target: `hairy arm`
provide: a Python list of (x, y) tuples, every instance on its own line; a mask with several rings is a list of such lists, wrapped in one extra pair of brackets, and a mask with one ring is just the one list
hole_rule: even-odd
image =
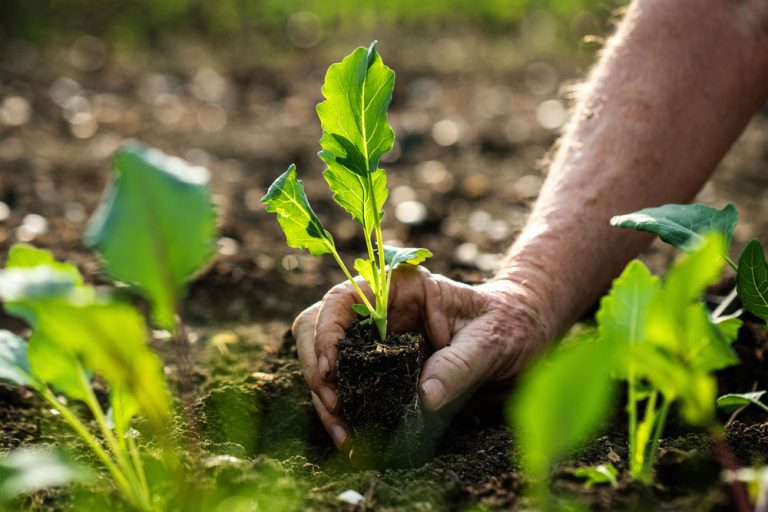
[(698, 0), (641, 0), (633, 3), (580, 92), (574, 115), (559, 144), (538, 201), (524, 231), (509, 252), (497, 279), (510, 279), (526, 286), (540, 307), (540, 313), (553, 320), (548, 337), (559, 334), (594, 302), (628, 261), (648, 244), (650, 236), (611, 228), (608, 220), (614, 215), (671, 202), (688, 202), (695, 196), (768, 93), (768, 3), (761, 1), (714, 0), (706, 3)]

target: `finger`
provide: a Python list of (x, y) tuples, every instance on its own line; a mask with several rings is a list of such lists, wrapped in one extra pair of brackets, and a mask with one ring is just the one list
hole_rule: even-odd
[(312, 402), (325, 429), (330, 435), (338, 449), (342, 451), (346, 451), (346, 444), (348, 437), (348, 428), (345, 422), (339, 417), (329, 412), (325, 407), (316, 393), (312, 392)]
[(456, 399), (475, 386), (487, 380), (491, 373), (498, 355), (494, 346), (487, 343), (474, 336), (459, 336), (449, 345), (435, 352), (426, 362), (422, 372), (421, 383), (421, 393), (424, 406), (427, 410), (435, 411), (440, 409), (448, 403)]
[(325, 382), (330, 383), (335, 382), (337, 353), (336, 345), (339, 340), (344, 337), (346, 329), (350, 327), (357, 319), (357, 315), (352, 309), (352, 305), (360, 302), (359, 296), (349, 282), (333, 287), (325, 296), (322, 301), (315, 326), (314, 341), (314, 348), (317, 360), (319, 376)]
[(317, 359), (314, 347), (314, 337), (316, 322), (320, 307), (320, 301), (305, 310), (297, 317), (292, 326), (292, 333), (297, 345), (297, 350), (303, 374), (305, 379), (313, 391), (319, 391), (322, 383), (317, 368)]

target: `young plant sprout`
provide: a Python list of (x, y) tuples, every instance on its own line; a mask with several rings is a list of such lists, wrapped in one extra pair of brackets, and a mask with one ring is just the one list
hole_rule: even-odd
[(331, 254), (360, 297), (361, 303), (353, 306), (354, 312), (365, 318), (364, 322), (375, 325), (382, 341), (386, 340), (388, 303), (392, 272), (400, 264), (417, 265), (433, 255), (427, 249), (390, 247), (384, 246), (381, 225), (384, 204), (388, 195), (385, 171), (379, 167), (380, 157), (392, 148), (395, 134), (387, 121), (387, 112), (393, 93), (395, 73), (382, 62), (374, 41), (368, 49), (361, 47), (328, 69), (322, 91), (325, 100), (316, 106), (323, 132), (319, 156), (326, 166), (324, 176), (333, 194), (333, 199), (362, 226), (368, 257), (355, 259), (354, 268), (368, 284), (375, 299), (371, 302), (355, 280), (336, 249), (333, 238), (323, 226), (309, 204), (302, 181), (297, 178), (294, 164), (271, 185), (263, 200), (267, 210), (276, 214), (289, 246), (306, 249), (313, 255)]

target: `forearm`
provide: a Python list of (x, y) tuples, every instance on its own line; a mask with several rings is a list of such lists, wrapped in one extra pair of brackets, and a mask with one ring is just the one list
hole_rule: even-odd
[(650, 0), (634, 2), (581, 92), (572, 119), (556, 151), (549, 173), (526, 228), (511, 249), (498, 275), (528, 286), (541, 305), (541, 313), (552, 317), (551, 336), (559, 333), (595, 301), (626, 263), (648, 243), (651, 237), (609, 227), (609, 219), (613, 215), (670, 202), (687, 202), (694, 197), (768, 92), (768, 16), (765, 0), (746, 1)]

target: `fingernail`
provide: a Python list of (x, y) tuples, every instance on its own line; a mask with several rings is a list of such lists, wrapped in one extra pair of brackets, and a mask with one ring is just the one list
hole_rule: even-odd
[(446, 395), (446, 390), (442, 383), (437, 378), (430, 378), (423, 383), (421, 387), (423, 401), (426, 409), (435, 411), (439, 409), (444, 403)]
[(327, 379), (330, 368), (328, 359), (325, 355), (321, 355), (318, 362), (320, 374), (322, 379), (325, 380)]
[(336, 408), (338, 399), (335, 391), (329, 387), (325, 386), (320, 389), (320, 396), (321, 400), (329, 412), (333, 412)]
[(331, 435), (336, 445), (340, 447), (344, 445), (347, 435), (345, 428), (340, 425), (334, 425), (331, 430)]

